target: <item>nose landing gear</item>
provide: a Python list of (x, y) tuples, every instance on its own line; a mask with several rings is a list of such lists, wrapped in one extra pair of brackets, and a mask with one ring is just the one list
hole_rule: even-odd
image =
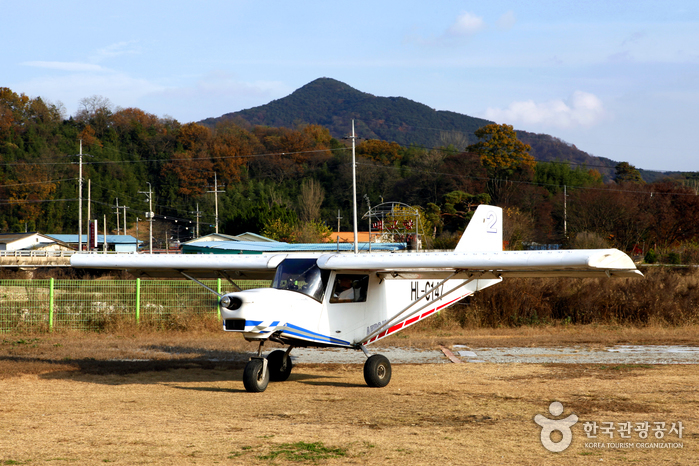
[(293, 365), (289, 354), (292, 348), (291, 345), (286, 351), (282, 350), (278, 350), (272, 351), (265, 359), (262, 355), (264, 341), (261, 341), (258, 350), (257, 356), (252, 357), (245, 367), (243, 374), (243, 381), (246, 391), (251, 392), (264, 392), (270, 381), (276, 382), (285, 381), (289, 378)]

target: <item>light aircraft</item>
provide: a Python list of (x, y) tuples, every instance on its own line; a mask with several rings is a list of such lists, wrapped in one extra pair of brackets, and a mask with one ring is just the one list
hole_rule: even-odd
[[(235, 279), (272, 279), (272, 288), (246, 290), (219, 295), (223, 330), (241, 334), (246, 340), (259, 342), (257, 355), (251, 358), (244, 370), (243, 381), (247, 392), (263, 392), (270, 381), (285, 381), (293, 369), (290, 353), (294, 347), (332, 347), (362, 350), (367, 357), (364, 367), (365, 382), (372, 387), (385, 387), (391, 379), (391, 363), (381, 354), (370, 355), (366, 346), (410, 326), (476, 292), (500, 282), (507, 277), (633, 277), (642, 275), (628, 255), (616, 249), (535, 251), (502, 251), (502, 208), (480, 205), (453, 252), (332, 254), (326, 253), (280, 253), (256, 255), (123, 255), (79, 254), (71, 257), (72, 267), (124, 269), (138, 276), (184, 276), (206, 287), (199, 279), (225, 277), (235, 286)], [(275, 350), (263, 358), (263, 346), (268, 340), (289, 346), (286, 350)]]

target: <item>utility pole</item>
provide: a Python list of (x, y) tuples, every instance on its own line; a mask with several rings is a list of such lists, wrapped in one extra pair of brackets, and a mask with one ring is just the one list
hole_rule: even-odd
[[(212, 191), (206, 191), (209, 193), (214, 193), (215, 195), (215, 231), (218, 235), (219, 231), (219, 224), (218, 203), (218, 193), (222, 193), (226, 191), (219, 191), (218, 189), (219, 187), (217, 181), (217, 175), (215, 172), (215, 181), (214, 190)], [(225, 186), (221, 186), (222, 189)]]
[(369, 234), (369, 241), (370, 245), (369, 247), (371, 248), (372, 228), (371, 224), (372, 220), (371, 213), (371, 207), (370, 200), (367, 194), (365, 194), (364, 197), (366, 201), (368, 206), (368, 210)]
[(199, 205), (197, 202), (196, 207), (196, 211), (191, 213), (195, 213), (196, 217), (196, 237), (198, 238), (200, 235), (200, 231), (199, 227), (200, 221), (201, 212), (199, 209)]
[[(91, 179), (88, 179), (88, 192), (87, 211), (87, 215), (88, 225), (91, 225), (92, 220), (91, 217)], [(89, 251), (91, 248), (91, 244), (88, 244), (87, 250)]]
[(119, 215), (119, 209), (120, 207), (118, 202), (118, 198), (117, 197), (115, 202), (116, 204), (116, 210), (114, 213), (116, 214), (117, 228), (117, 234), (118, 236), (120, 232)]
[(126, 230), (127, 226), (126, 219), (126, 212), (127, 206), (124, 205), (123, 208), (123, 226), (124, 224), (123, 231), (124, 235), (126, 235)]
[(356, 189), (356, 171), (355, 152), (356, 140), (354, 124), (354, 118), (352, 121), (352, 133), (351, 137), (352, 141), (352, 165), (353, 187), (353, 195), (352, 199), (353, 203), (353, 217), (354, 239), (354, 253), (358, 255), (358, 240), (357, 217), (357, 212)]
[(568, 239), (567, 238), (567, 187), (568, 186), (564, 185), (564, 238)]
[(337, 230), (338, 234), (340, 231), (341, 224), (341, 220), (343, 217), (341, 215), (341, 211), (342, 210), (338, 209), (338, 214), (337, 219), (338, 223)]
[(153, 216), (154, 214), (152, 210), (152, 188), (151, 183), (147, 183), (149, 187), (149, 192), (143, 192), (139, 191), (140, 194), (145, 194), (149, 203), (149, 210), (146, 215), (149, 222), (149, 254), (153, 253), (152, 245), (153, 231), (152, 233), (153, 223)]
[(78, 231), (79, 241), (79, 252), (82, 252), (82, 188), (83, 184), (82, 169), (82, 141), (80, 138), (79, 163), (79, 227)]

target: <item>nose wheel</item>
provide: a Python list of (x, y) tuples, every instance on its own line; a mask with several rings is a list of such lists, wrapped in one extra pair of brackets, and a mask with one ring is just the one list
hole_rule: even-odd
[(267, 359), (260, 357), (254, 357), (246, 364), (243, 375), (243, 381), (246, 391), (251, 392), (264, 392), (270, 380), (270, 373), (268, 369)]
[(257, 356), (252, 357), (245, 367), (243, 374), (243, 381), (246, 391), (251, 392), (262, 392), (266, 390), (267, 386), (270, 381), (276, 382), (288, 380), (293, 366), (289, 353), (293, 347), (290, 347), (286, 350), (276, 350), (271, 352), (266, 358), (262, 357), (262, 349), (265, 341), (261, 341), (258, 350)]
[(287, 351), (281, 350), (276, 350), (270, 353), (267, 357), (268, 367), (271, 381), (276, 382), (286, 381), (289, 377), (292, 370), (292, 362), (289, 354), (291, 347)]

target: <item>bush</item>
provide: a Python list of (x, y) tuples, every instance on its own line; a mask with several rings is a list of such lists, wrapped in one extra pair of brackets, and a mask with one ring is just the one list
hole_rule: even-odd
[(622, 279), (570, 279), (566, 278), (546, 279), (507, 279), (502, 283), (476, 293), (447, 311), (448, 319), (466, 328), (495, 327), (515, 327), (556, 323), (567, 324), (621, 324), (641, 326), (658, 323), (675, 326), (699, 323), (699, 270), (680, 268), (650, 268), (644, 271), (645, 277)]
[(653, 249), (650, 249), (646, 254), (644, 258), (644, 262), (649, 264), (653, 264), (657, 262), (658, 258), (657, 255)]

